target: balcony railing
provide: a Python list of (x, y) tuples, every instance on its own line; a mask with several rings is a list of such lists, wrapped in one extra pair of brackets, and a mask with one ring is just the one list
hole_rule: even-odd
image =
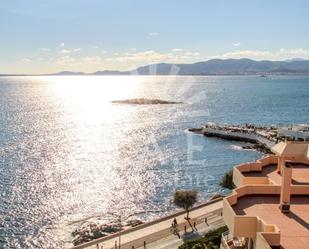
[(220, 249), (247, 249), (247, 244), (243, 238), (242, 239), (238, 238), (233, 238), (229, 231), (225, 231), (227, 232), (222, 233), (221, 238), (221, 244)]
[(222, 233), (221, 238), (221, 247), (219, 248), (226, 249), (230, 249), (229, 242), (232, 241), (233, 238), (232, 237), (229, 231), (225, 231), (227, 232)]

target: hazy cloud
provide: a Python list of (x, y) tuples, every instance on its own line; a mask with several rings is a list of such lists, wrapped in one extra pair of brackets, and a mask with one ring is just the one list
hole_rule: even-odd
[(59, 58), (56, 61), (57, 64), (69, 66), (75, 63), (76, 61), (75, 59), (70, 56), (63, 56)]
[(21, 62), (26, 63), (30, 63), (32, 60), (28, 58), (23, 58), (22, 57)]
[(233, 43), (233, 46), (238, 47), (241, 45), (239, 42), (235, 42), (237, 43)]
[(309, 58), (309, 50), (302, 49), (300, 48), (290, 49), (280, 48), (282, 49), (276, 51), (258, 50), (237, 50), (218, 55), (207, 57), (210, 58), (220, 58), (224, 59), (231, 58), (237, 59), (242, 58), (248, 58), (261, 60), (265, 59), (272, 60), (281, 60), (293, 58)]
[(63, 49), (62, 51), (61, 49), (61, 53), (71, 53), (73, 51), (68, 49)]
[(73, 49), (65, 49), (61, 50), (61, 53), (65, 53), (66, 54), (74, 52), (77, 52), (81, 50), (80, 48), (77, 48)]
[(84, 63), (89, 64), (97, 65), (98, 64), (102, 64), (102, 60), (101, 57), (97, 56), (88, 56), (90, 57), (85, 57), (83, 60)]
[(139, 64), (156, 63), (160, 62), (175, 63), (180, 63), (191, 62), (198, 59), (200, 55), (199, 53), (195, 52), (181, 52), (162, 53), (151, 50), (147, 51), (141, 52), (130, 52), (118, 54), (114, 54), (114, 57), (112, 57), (107, 59), (108, 61), (121, 62), (127, 62)]
[(48, 48), (40, 48), (39, 50), (43, 51), (44, 52), (49, 52), (51, 50)]
[(158, 32), (149, 32), (148, 35), (151, 36), (159, 36), (161, 34)]
[(171, 51), (176, 52), (180, 52), (185, 51), (181, 48), (175, 48)]

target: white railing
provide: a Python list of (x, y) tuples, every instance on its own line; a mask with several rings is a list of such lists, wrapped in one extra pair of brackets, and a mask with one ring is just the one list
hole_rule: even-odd
[(225, 231), (227, 232), (222, 233), (221, 238), (221, 244), (220, 248), (225, 249), (230, 249), (230, 246), (229, 248), (228, 242), (232, 240), (233, 239), (229, 231)]

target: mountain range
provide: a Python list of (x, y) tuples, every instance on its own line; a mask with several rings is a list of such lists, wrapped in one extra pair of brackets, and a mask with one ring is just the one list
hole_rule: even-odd
[[(65, 71), (47, 75), (258, 75), (263, 74), (267, 75), (296, 74), (296, 75), (309, 74), (309, 60), (299, 59), (294, 59), (282, 61), (272, 61), (268, 60), (258, 61), (244, 58), (242, 59), (215, 59), (189, 64), (174, 64), (162, 63), (143, 66), (131, 71), (114, 71), (106, 70), (89, 73)], [(4, 75), (8, 76), (9, 74)]]

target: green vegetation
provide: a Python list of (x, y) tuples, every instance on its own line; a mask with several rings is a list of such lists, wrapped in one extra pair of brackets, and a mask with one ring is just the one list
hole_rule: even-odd
[(224, 176), (221, 179), (220, 183), (219, 183), (222, 187), (230, 189), (234, 189), (236, 187), (233, 182), (233, 170), (229, 170), (231, 171), (226, 172)]
[(194, 191), (185, 190), (175, 191), (173, 201), (176, 206), (184, 209), (187, 213), (187, 218), (189, 221), (189, 211), (197, 201), (197, 193), (198, 192)]
[(192, 248), (193, 249), (202, 249), (206, 248), (206, 245), (203, 243), (199, 243), (195, 244)]
[(208, 232), (204, 237), (192, 240), (189, 240), (185, 242), (178, 248), (181, 249), (218, 249), (220, 248), (221, 238), (221, 234), (229, 229), (225, 226)]

